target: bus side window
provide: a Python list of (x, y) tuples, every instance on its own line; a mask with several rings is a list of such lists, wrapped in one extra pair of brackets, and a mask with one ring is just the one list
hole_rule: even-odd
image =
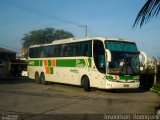
[(61, 49), (61, 45), (55, 45), (54, 50), (54, 57), (60, 57)]
[(54, 57), (54, 45), (53, 45), (51, 46), (50, 47), (50, 51), (49, 49), (51, 57)]
[(67, 56), (70, 57), (72, 56), (72, 48), (69, 44), (67, 47)]
[(34, 58), (35, 56), (35, 48), (29, 48), (29, 56), (30, 58)]
[(80, 56), (80, 43), (77, 43), (75, 48), (76, 52), (76, 56)]
[(88, 56), (89, 54), (88, 45), (85, 45), (84, 49), (83, 53), (84, 51), (83, 55), (85, 56)]
[(62, 57), (66, 57), (68, 54), (67, 47), (64, 43), (64, 45), (62, 45), (61, 56)]
[(42, 49), (41, 47), (35, 47), (34, 54), (34, 58), (40, 58), (41, 57), (41, 53)]
[(41, 47), (41, 52), (40, 57), (43, 58), (48, 57), (48, 46), (43, 46), (45, 47)]
[(80, 49), (81, 47), (80, 54), (82, 56), (86, 56), (91, 57), (92, 55), (92, 41), (86, 41), (88, 42), (83, 42), (82, 41), (81, 46)]
[(45, 57), (53, 57), (53, 47), (55, 46), (51, 45), (53, 46), (46, 46), (45, 49)]
[(62, 46), (62, 50), (61, 57), (69, 57), (73, 56), (73, 44), (65, 44), (63, 45)]
[(79, 45), (78, 44), (80, 43), (75, 43), (71, 45), (72, 51), (72, 56), (79, 56)]

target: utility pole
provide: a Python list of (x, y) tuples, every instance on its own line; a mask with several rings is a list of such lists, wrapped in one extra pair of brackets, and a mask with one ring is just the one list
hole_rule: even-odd
[(81, 27), (85, 28), (85, 37), (88, 37), (88, 34), (87, 25), (79, 25), (79, 27)]
[(154, 84), (156, 84), (157, 80), (157, 62), (156, 58), (152, 57), (154, 58)]

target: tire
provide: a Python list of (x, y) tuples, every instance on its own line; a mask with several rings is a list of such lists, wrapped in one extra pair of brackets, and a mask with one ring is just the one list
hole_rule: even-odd
[(47, 83), (46, 79), (45, 81), (45, 77), (44, 73), (41, 73), (40, 80), (43, 85), (46, 85)]
[(41, 84), (41, 79), (40, 81), (39, 73), (37, 71), (35, 74), (35, 79), (36, 83)]
[(89, 92), (90, 90), (90, 85), (89, 78), (86, 76), (85, 75), (82, 79), (81, 84), (84, 89), (84, 91)]

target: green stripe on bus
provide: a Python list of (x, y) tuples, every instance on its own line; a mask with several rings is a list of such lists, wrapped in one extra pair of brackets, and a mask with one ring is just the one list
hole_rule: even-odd
[[(85, 60), (83, 59), (58, 59), (60, 60), (56, 60), (56, 67), (85, 67), (86, 65)], [(88, 59), (88, 62), (89, 66), (87, 67), (91, 67), (91, 59)]]
[(106, 76), (106, 79), (109, 80), (113, 80), (113, 77), (111, 76)]
[(53, 67), (50, 67), (50, 74), (53, 74), (54, 72)]
[[(86, 68), (91, 67), (92, 63), (92, 59), (90, 58), (88, 59), (83, 60), (85, 59), (56, 59), (56, 67), (88, 67)], [(29, 60), (28, 62), (28, 66), (43, 66), (43, 60)], [(48, 62), (48, 66), (51, 67), (52, 65), (52, 59), (47, 60)]]
[(48, 60), (48, 66), (52, 66), (52, 61), (50, 60)]
[(120, 81), (121, 79), (124, 80), (133, 80), (133, 76), (119, 76)]
[(75, 59), (62, 59), (60, 60), (56, 60), (56, 67), (75, 67), (76, 61)]
[(43, 66), (43, 64), (42, 60), (38, 61), (40, 62), (40, 66)]
[[(140, 77), (138, 76), (118, 76), (119, 78), (119, 80), (139, 80)], [(106, 79), (110, 80), (114, 80), (114, 77), (112, 76), (106, 76)]]
[(29, 66), (40, 66), (40, 61), (38, 60), (29, 60), (28, 63)]
[(90, 58), (88, 59), (89, 63), (89, 67), (93, 66), (92, 65), (92, 59)]

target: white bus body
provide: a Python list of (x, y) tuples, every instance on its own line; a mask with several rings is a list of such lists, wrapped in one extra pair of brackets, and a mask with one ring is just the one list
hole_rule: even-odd
[(54, 42), (50, 44), (38, 45), (31, 46), (29, 49), (28, 66), (28, 74), (29, 78), (34, 79), (39, 83), (46, 84), (47, 81), (54, 82), (70, 84), (75, 85), (79, 85), (83, 87), (85, 91), (89, 91), (91, 87), (103, 89), (118, 89), (135, 88), (139, 88), (139, 56), (138, 58), (139, 53), (135, 43), (131, 41), (122, 39), (114, 38), (92, 38), (78, 39), (72, 38), (74, 39), (67, 39), (54, 41)]

